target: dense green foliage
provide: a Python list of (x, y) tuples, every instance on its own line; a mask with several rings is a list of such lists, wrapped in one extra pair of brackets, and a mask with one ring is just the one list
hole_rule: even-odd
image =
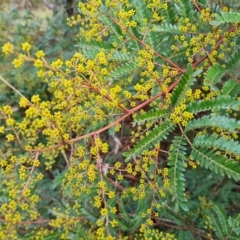
[[(45, 27), (29, 13), (23, 16), (21, 25), (15, 25), (13, 20), (20, 18), (14, 10), (9, 14), (1, 13), (2, 48), (1, 59), (0, 138), (0, 239), (152, 239), (240, 239), (239, 191), (240, 169), (239, 115), (240, 103), (239, 67), (240, 59), (240, 23), (239, 4), (232, 1), (222, 1), (216, 2), (204, 0), (177, 0), (167, 1), (145, 0), (122, 0), (112, 1), (90, 0), (79, 3), (73, 16), (57, 15), (50, 19)], [(13, 21), (13, 28), (10, 33), (6, 24)], [(60, 17), (67, 20), (62, 23)]]

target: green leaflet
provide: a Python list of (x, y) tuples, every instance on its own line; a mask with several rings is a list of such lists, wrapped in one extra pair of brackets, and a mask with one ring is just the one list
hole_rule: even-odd
[(202, 135), (195, 137), (194, 141), (194, 145), (197, 146), (205, 146), (206, 148), (208, 147), (217, 148), (223, 151), (227, 151), (226, 152), (238, 155), (240, 155), (240, 146), (239, 142), (235, 141), (232, 139), (227, 139), (223, 137), (221, 137), (215, 134), (209, 135), (206, 134)]
[(145, 38), (145, 41), (147, 45), (151, 47), (151, 49), (152, 49), (158, 52), (160, 51), (160, 46), (159, 35), (158, 33), (151, 30), (147, 33), (147, 34)]
[(188, 123), (185, 128), (185, 132), (187, 132), (194, 129), (212, 127), (219, 128), (228, 130), (230, 132), (235, 132), (238, 127), (240, 126), (240, 122), (233, 118), (229, 118), (224, 116), (205, 116), (203, 117), (198, 119), (194, 119), (188, 122)]
[(129, 223), (128, 223), (130, 231), (131, 233), (132, 231), (132, 233), (136, 231), (137, 227), (138, 229), (139, 227), (144, 220), (140, 214), (138, 215), (136, 215), (135, 218), (131, 219)]
[(122, 219), (123, 217), (124, 222), (127, 222), (127, 224), (130, 220), (128, 212), (126, 208), (127, 204), (126, 206), (126, 202), (125, 204), (122, 198), (119, 200), (119, 210), (121, 213)]
[(112, 45), (105, 42), (89, 41), (91, 42), (83, 41), (83, 40), (77, 44), (76, 47), (79, 47), (86, 50), (93, 50), (93, 49), (98, 51), (99, 52), (103, 49), (107, 51), (109, 51), (113, 48)]
[(129, 229), (129, 224), (123, 220), (118, 220), (118, 227), (123, 231), (128, 231)]
[(223, 240), (227, 239), (225, 238), (233, 239), (229, 236), (232, 234), (228, 224), (227, 222), (227, 218), (225, 214), (221, 208), (217, 205), (215, 203), (212, 207), (212, 211), (209, 216), (210, 216), (210, 221), (211, 223), (214, 227), (215, 234), (217, 235), (218, 239)]
[(229, 67), (232, 71), (233, 70), (237, 67), (238, 67), (240, 60), (240, 49), (237, 50), (237, 51), (232, 54), (229, 60), (228, 65), (228, 69)]
[(183, 137), (176, 136), (173, 141), (172, 146), (171, 144), (170, 151), (168, 160), (169, 172), (170, 184), (172, 187), (171, 191), (172, 199), (172, 200), (175, 204), (175, 212), (179, 211), (179, 207), (180, 208), (185, 211), (188, 211), (187, 202), (185, 191), (185, 184), (186, 180), (185, 180), (183, 172), (185, 171), (186, 149), (185, 144), (186, 146), (186, 143), (183, 138)]
[(94, 59), (96, 56), (100, 51), (101, 50), (93, 49), (84, 49), (83, 47), (82, 51), (85, 57), (89, 59)]
[(176, 23), (176, 12), (175, 8), (174, 3), (169, 1), (167, 4), (167, 9), (161, 8), (159, 10), (159, 16), (163, 16), (164, 22), (163, 24), (167, 23), (172, 24)]
[(229, 96), (233, 97), (233, 98), (237, 97), (240, 91), (240, 84), (233, 79), (231, 79), (227, 81), (223, 86), (221, 91), (222, 95)]
[(218, 83), (225, 74), (228, 71), (221, 66), (222, 65), (216, 64), (215, 65), (210, 67), (207, 72), (205, 77), (207, 81), (207, 85), (213, 87)]
[(161, 32), (162, 34), (162, 32), (170, 34), (180, 34), (181, 32), (178, 27), (179, 26), (171, 24), (165, 23), (164, 23), (160, 25), (154, 25), (154, 28), (155, 26), (157, 32)]
[(239, 221), (238, 216), (231, 218), (233, 217), (227, 217), (226, 213), (223, 210), (218, 204), (214, 203), (212, 203), (211, 211), (209, 214), (209, 219), (213, 227), (213, 231), (214, 231), (216, 235), (219, 240), (227, 240), (225, 239), (238, 240), (239, 238)]
[(150, 135), (145, 136), (140, 140), (138, 142), (132, 149), (127, 152), (123, 153), (123, 156), (126, 157), (125, 161), (127, 162), (132, 158), (140, 156), (144, 150), (148, 150), (153, 147), (160, 141), (163, 139), (165, 139), (169, 132), (173, 130), (175, 126), (175, 122), (174, 124), (173, 122), (168, 120), (153, 129), (149, 134)]
[[(238, 215), (235, 217), (231, 217), (231, 215), (228, 219), (228, 224), (232, 231), (232, 232), (238, 236), (240, 235), (240, 223), (239, 218), (240, 216)], [(232, 237), (231, 239), (233, 239)]]
[(220, 228), (223, 234), (226, 236), (229, 234), (229, 227), (227, 223), (227, 218), (224, 212), (223, 211), (218, 205), (214, 204), (212, 208), (217, 218), (220, 225)]
[(99, 19), (104, 25), (109, 27), (112, 31), (113, 36), (115, 37), (114, 40), (119, 46), (121, 43), (120, 37), (122, 34), (122, 32), (119, 26), (110, 19), (111, 18), (107, 16), (108, 14), (109, 9), (106, 7), (102, 5), (100, 9), (102, 9), (100, 10), (106, 14), (100, 14), (98, 17)]
[(179, 51), (175, 54), (174, 55), (172, 58), (173, 61), (178, 62), (182, 62), (186, 61), (187, 58), (186, 53), (186, 49), (184, 47), (180, 47)]
[(194, 160), (196, 160), (200, 161), (201, 165), (202, 166), (215, 172), (215, 173), (219, 173), (223, 176), (225, 174), (230, 178), (232, 178), (237, 181), (240, 180), (240, 167), (238, 163), (234, 161), (228, 159), (224, 156), (223, 155), (219, 155), (211, 149), (210, 150), (204, 146), (205, 147), (198, 147), (194, 145), (192, 145), (192, 149), (191, 156)]
[(210, 8), (212, 12), (220, 14), (222, 11), (221, 6), (217, 5), (219, 4), (214, 3), (210, 5)]
[(134, 17), (140, 24), (144, 24), (144, 19), (145, 19), (149, 20), (151, 17), (151, 13), (147, 7), (145, 1), (141, 0), (134, 0), (136, 13), (134, 16)]
[(128, 63), (125, 63), (118, 67), (114, 69), (109, 73), (109, 78), (107, 79), (112, 81), (118, 79), (119, 79), (125, 76), (129, 76), (129, 75), (134, 73), (139, 68), (136, 62), (132, 62)]
[(138, 125), (142, 125), (146, 123), (147, 122), (151, 122), (156, 121), (160, 119), (169, 115), (169, 110), (165, 109), (153, 109), (153, 110), (139, 114), (134, 118), (133, 126)]
[(179, 14), (185, 18), (192, 18), (193, 12), (193, 6), (191, 2), (192, 1), (186, 0), (181, 0), (176, 4), (175, 5), (175, 6), (178, 10), (179, 13), (177, 14)]
[(97, 221), (97, 217), (92, 214), (94, 213), (92, 213), (85, 208), (81, 208), (80, 210), (83, 215), (88, 219), (93, 222), (96, 222)]
[(187, 111), (191, 112), (196, 113), (204, 111), (213, 110), (211, 111), (222, 109), (231, 109), (238, 110), (238, 108), (240, 105), (240, 101), (233, 99), (229, 96), (225, 97), (226, 96), (218, 96), (218, 97), (206, 100), (202, 100), (188, 104), (186, 110)]
[(239, 23), (240, 21), (240, 13), (238, 12), (221, 12), (221, 15), (217, 14), (215, 14), (215, 16), (216, 20), (210, 22), (211, 25), (218, 26), (221, 24), (228, 23)]
[(110, 58), (111, 60), (124, 61), (133, 61), (135, 57), (134, 55), (129, 55), (131, 54), (120, 52), (122, 51), (115, 50)]
[(219, 240), (224, 240), (225, 238), (221, 228), (221, 226), (218, 221), (218, 218), (214, 215), (215, 216), (211, 215), (210, 216), (210, 220), (211, 224), (215, 227), (214, 228), (215, 233)]
[[(191, 76), (193, 74), (192, 71), (193, 70), (189, 67), (188, 69), (188, 73), (184, 73), (180, 81), (176, 87), (175, 87), (171, 96), (171, 100), (172, 106), (173, 107), (177, 106), (183, 98), (184, 98), (187, 91), (194, 82), (195, 80), (196, 79)], [(191, 65), (187, 65), (189, 66)]]
[[(132, 61), (134, 61), (134, 55), (133, 55), (126, 53), (122, 53), (121, 51), (115, 50), (113, 54), (108, 57), (109, 60), (121, 62)], [(84, 54), (84, 56), (88, 58), (89, 59), (94, 59), (99, 52), (103, 49), (94, 49), (83, 48), (82, 50)], [(108, 53), (108, 49), (104, 49), (106, 51), (104, 52)]]

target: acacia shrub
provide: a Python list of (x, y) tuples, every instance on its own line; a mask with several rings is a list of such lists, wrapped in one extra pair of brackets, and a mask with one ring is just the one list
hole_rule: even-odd
[(23, 117), (16, 119), (10, 105), (1, 106), (2, 117), (0, 131), (6, 139), (1, 144), (1, 226), (0, 237), (15, 239), (22, 237), (37, 239), (129, 239), (148, 239), (152, 237), (158, 239), (237, 239), (239, 235), (239, 215), (237, 215), (239, 194), (234, 181), (240, 181), (239, 156), (239, 84), (236, 70), (239, 64), (239, 31), (240, 14), (224, 6), (213, 4), (204, 0), (196, 1), (181, 0), (169, 1), (120, 0), (112, 1), (93, 0), (79, 3), (79, 15), (67, 19), (68, 26), (79, 26), (75, 53), (69, 59), (57, 58), (49, 62), (43, 50), (35, 51), (27, 41), (16, 47), (10, 42), (3, 45), (2, 50), (5, 55), (11, 54), (16, 57), (12, 67), (19, 68), (30, 62), (37, 69), (38, 79), (47, 84), (50, 97), (46, 100), (36, 93), (29, 98), (10, 85), (20, 97), (19, 106), (25, 110)]

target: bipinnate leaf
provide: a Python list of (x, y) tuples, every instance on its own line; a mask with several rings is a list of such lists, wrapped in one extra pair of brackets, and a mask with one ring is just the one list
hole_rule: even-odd
[(147, 136), (145, 136), (140, 140), (138, 142), (134, 147), (127, 152), (123, 153), (123, 156), (126, 157), (125, 161), (127, 162), (132, 158), (140, 156), (144, 150), (148, 150), (153, 147), (157, 144), (163, 139), (165, 139), (168, 134), (174, 129), (175, 125), (176, 124), (169, 120), (166, 120), (166, 121), (162, 123), (151, 131), (149, 133)]
[(182, 137), (176, 136), (173, 141), (171, 146), (170, 149), (168, 160), (169, 171), (170, 185), (172, 187), (171, 191), (172, 199), (175, 205), (175, 211), (179, 211), (180, 208), (185, 211), (188, 211), (187, 202), (185, 191), (185, 183), (186, 181), (184, 177), (185, 166), (186, 156), (186, 143), (184, 138)]

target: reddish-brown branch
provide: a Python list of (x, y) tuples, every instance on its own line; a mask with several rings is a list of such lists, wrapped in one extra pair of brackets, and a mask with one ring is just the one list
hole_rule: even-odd
[[(82, 84), (86, 86), (90, 89), (91, 89), (95, 92), (100, 94), (101, 96), (100, 90), (96, 88), (95, 88), (93, 84), (89, 83), (82, 82)], [(127, 109), (119, 103), (117, 104), (119, 105), (117, 105), (119, 109), (123, 110), (125, 113), (129, 113), (129, 110)], [(105, 95), (104, 94), (104, 98), (105, 98), (111, 102), (113, 102), (113, 101), (109, 96)]]
[(192, 0), (193, 5), (194, 5), (199, 12), (201, 12), (201, 10), (199, 6), (197, 4), (195, 0)]
[[(166, 92), (162, 92), (149, 99), (135, 107), (129, 110), (126, 114), (119, 118), (115, 121), (104, 127), (96, 131), (80, 136), (69, 140), (64, 142), (66, 144), (64, 145), (71, 143), (90, 137), (103, 132), (114, 126), (120, 122), (133, 114), (139, 110), (140, 110), (145, 106), (149, 104), (161, 96), (165, 95), (169, 92), (178, 84), (179, 80), (177, 80), (169, 86)], [(40, 149), (26, 149), (26, 151), (35, 152), (40, 152), (52, 150), (60, 147), (63, 146), (63, 142), (58, 144), (51, 147)]]
[[(193, 68), (195, 68), (202, 62), (214, 51), (218, 48), (223, 41), (225, 37), (226, 36), (221, 36), (220, 38), (214, 47), (210, 52), (211, 53), (209, 53), (197, 61), (198, 62), (193, 63)], [(237, 27), (233, 27), (228, 31), (228, 35), (229, 34), (235, 30), (236, 28)]]

